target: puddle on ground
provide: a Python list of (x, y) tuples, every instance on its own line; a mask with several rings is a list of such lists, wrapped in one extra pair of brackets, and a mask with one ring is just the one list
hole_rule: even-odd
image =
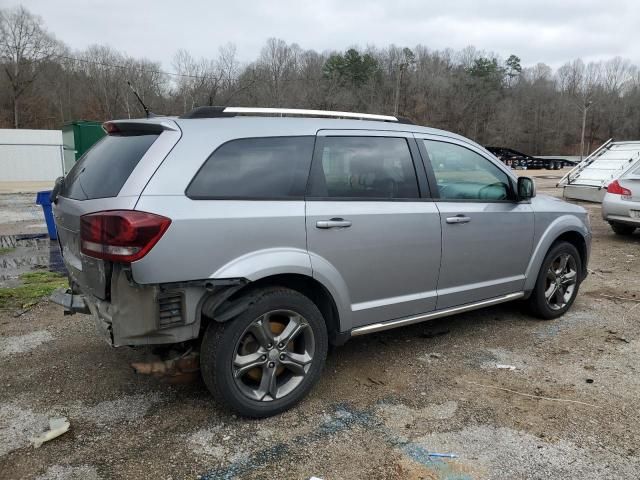
[(50, 240), (46, 234), (23, 234), (21, 235), (0, 235), (0, 249), (11, 249), (0, 256), (0, 286), (8, 286), (23, 273), (38, 269), (44, 269), (66, 275), (67, 273), (57, 241)]

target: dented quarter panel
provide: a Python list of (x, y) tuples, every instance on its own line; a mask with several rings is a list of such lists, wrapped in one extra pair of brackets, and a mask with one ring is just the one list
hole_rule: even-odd
[[(133, 278), (139, 284), (162, 283), (221, 278), (260, 278), (261, 272), (286, 273), (310, 273), (310, 262), (306, 250), (305, 205), (303, 200), (281, 201), (218, 200), (192, 200), (184, 196), (151, 196), (143, 195), (138, 202), (137, 209), (166, 216), (172, 219), (172, 223), (161, 239), (145, 257), (132, 264)], [(288, 262), (277, 268), (275, 263), (276, 259)], [(295, 268), (296, 272), (283, 271), (288, 266)], [(251, 267), (253, 261), (257, 262)]]

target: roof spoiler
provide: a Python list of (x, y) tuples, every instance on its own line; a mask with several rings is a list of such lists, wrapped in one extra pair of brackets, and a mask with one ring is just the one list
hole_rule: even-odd
[(155, 134), (159, 134), (166, 130), (179, 131), (179, 128), (172, 122), (165, 120), (156, 121), (140, 120), (112, 120), (103, 123), (102, 127), (106, 134), (115, 136), (120, 135), (134, 135)]

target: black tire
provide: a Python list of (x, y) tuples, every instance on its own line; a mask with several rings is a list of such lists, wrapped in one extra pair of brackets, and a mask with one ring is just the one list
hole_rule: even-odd
[(562, 164), (559, 162), (555, 162), (553, 168), (555, 170), (560, 170), (562, 168)]
[[(326, 324), (320, 312), (314, 303), (305, 296), (293, 290), (278, 287), (251, 292), (249, 307), (234, 318), (224, 323), (210, 322), (202, 340), (200, 361), (203, 380), (211, 393), (227, 407), (246, 417), (259, 418), (272, 416), (290, 408), (305, 397), (320, 377), (326, 358), (328, 346), (328, 338)], [(305, 329), (310, 327), (313, 347), (313, 354), (307, 370), (299, 384), (281, 398), (272, 398), (266, 395), (261, 401), (249, 398), (239, 383), (243, 377), (239, 381), (234, 375), (234, 363), (238, 350), (249, 335), (248, 329), (265, 314), (285, 310), (300, 315), (305, 323)], [(275, 343), (267, 353), (277, 350)], [(263, 376), (267, 365), (261, 365), (262, 371)], [(284, 373), (290, 377), (295, 378), (292, 373)], [(272, 364), (270, 356), (267, 363)], [(309, 333), (305, 333), (305, 341)]]
[(628, 236), (633, 234), (636, 228), (636, 227), (633, 226), (620, 223), (610, 223), (611, 227), (615, 234), (619, 235)]
[[(580, 255), (576, 247), (567, 242), (561, 241), (553, 245), (547, 253), (538, 274), (534, 289), (526, 303), (526, 308), (529, 313), (541, 319), (548, 320), (557, 318), (563, 315), (572, 305), (578, 293), (582, 277), (582, 263)], [(545, 293), (549, 287), (548, 273), (552, 265), (557, 258), (566, 254), (570, 256), (576, 271), (575, 284), (571, 294), (565, 305), (560, 308), (553, 308), (550, 304), (550, 300), (547, 300)]]

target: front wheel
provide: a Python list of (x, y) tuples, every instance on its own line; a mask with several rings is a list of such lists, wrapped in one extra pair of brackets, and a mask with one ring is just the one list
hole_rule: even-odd
[(273, 288), (251, 293), (250, 306), (236, 317), (224, 323), (211, 322), (206, 330), (201, 347), (201, 372), (205, 383), (214, 396), (227, 406), (244, 416), (257, 418), (271, 416), (290, 408), (307, 394), (320, 377), (327, 353), (328, 337), (325, 322), (316, 305), (303, 295), (295, 291), (283, 288)]
[(553, 319), (561, 316), (570, 308), (576, 297), (580, 286), (580, 277), (582, 269), (581, 259), (578, 251), (573, 245), (567, 242), (559, 242), (550, 249), (543, 262), (533, 291), (528, 301), (528, 308), (531, 313), (542, 319)]

